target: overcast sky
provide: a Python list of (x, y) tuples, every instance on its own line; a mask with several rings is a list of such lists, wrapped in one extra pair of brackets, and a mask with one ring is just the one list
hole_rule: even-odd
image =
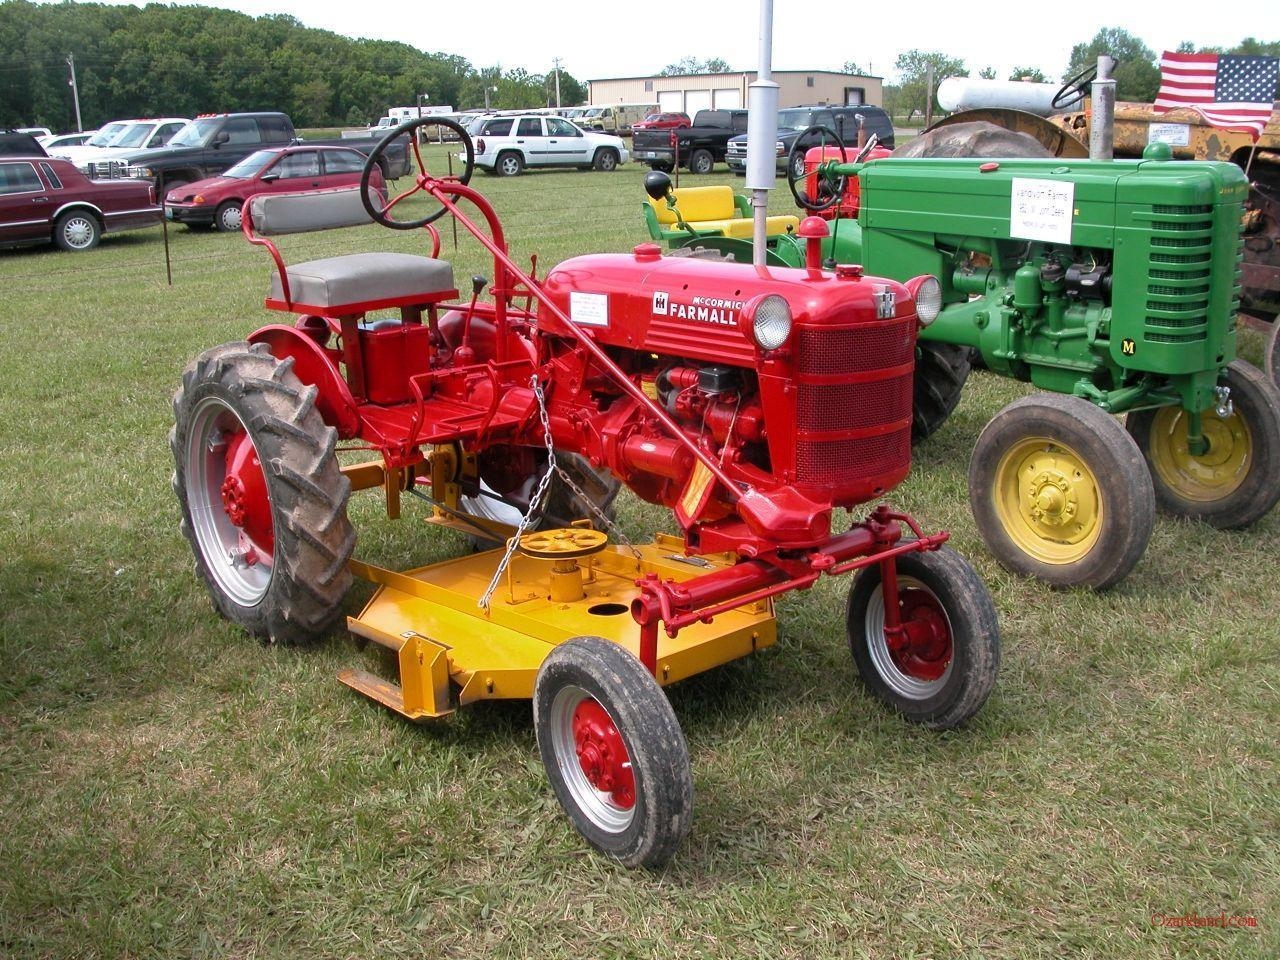
[[(425, 51), (461, 55), (477, 68), (496, 65), (542, 74), (551, 71), (554, 57), (577, 80), (650, 75), (686, 56), (724, 59), (734, 70), (754, 70), (759, 66), (759, 0), (694, 0), (682, 3), (590, 2), (568, 4), (521, 0), (483, 0), (475, 4), (419, 0), (207, 0), (202, 5), (236, 10), (250, 15), (289, 14), (304, 24), (348, 36), (398, 40)], [(827, 0), (774, 0), (773, 70), (838, 70), (849, 60), (892, 82), (897, 54), (910, 49), (938, 51), (963, 60), (975, 74), (983, 67), (994, 66), (1002, 80), (1016, 67), (1037, 67), (1053, 80), (1066, 68), (1072, 45), (1090, 41), (1103, 26), (1125, 29), (1158, 54), (1186, 40), (1201, 46), (1230, 46), (1249, 36), (1264, 41), (1280, 40), (1280, 0), (1230, 0), (1221, 6), (1164, 0), (1110, 0), (1106, 2), (1064, 3), (998, 0), (981, 3), (929, 0), (852, 3)]]

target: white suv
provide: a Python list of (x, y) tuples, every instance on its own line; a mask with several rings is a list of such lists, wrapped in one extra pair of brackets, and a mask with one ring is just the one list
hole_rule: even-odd
[(473, 134), (476, 166), (502, 176), (517, 176), (527, 167), (571, 166), (612, 172), (619, 164), (629, 162), (629, 153), (622, 139), (616, 136), (588, 132), (557, 116), (519, 115), (488, 118), (473, 125)]

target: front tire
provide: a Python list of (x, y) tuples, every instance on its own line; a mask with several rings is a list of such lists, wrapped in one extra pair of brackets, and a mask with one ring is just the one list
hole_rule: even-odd
[(971, 369), (972, 348), (947, 343), (922, 340), (917, 342), (913, 386), (912, 442), (917, 443), (932, 435), (948, 418), (960, 401), (962, 390)]
[(242, 202), (235, 200), (228, 200), (219, 205), (215, 214), (214, 225), (220, 232), (236, 232), (240, 230), (242, 225)]
[(887, 632), (882, 570), (879, 564), (864, 568), (851, 587), (846, 612), (847, 633), (853, 657), (862, 680), (873, 694), (910, 721), (937, 730), (952, 728), (970, 718), (983, 706), (994, 686), (1000, 659), (999, 627), (995, 607), (987, 588), (970, 565), (958, 553), (944, 546), (935, 551), (907, 553), (895, 558), (901, 634)]
[(597, 151), (594, 156), (592, 165), (594, 170), (602, 172), (611, 172), (616, 169), (619, 161), (619, 156), (614, 150), (606, 148)]
[(90, 250), (98, 244), (101, 236), (101, 225), (92, 213), (77, 210), (65, 213), (58, 218), (54, 226), (53, 237), (55, 244), (64, 251), (79, 252)]
[(294, 373), (292, 360), (278, 361), (265, 346), (238, 342), (209, 349), (188, 365), (173, 401), (175, 423), (169, 438), (175, 465), (173, 488), (181, 507), (182, 531), (194, 551), (196, 573), (206, 583), (216, 609), (229, 620), (269, 642), (293, 645), (312, 643), (336, 622), (352, 577), (347, 566), (356, 538), (345, 511), (350, 485), (340, 471), (335, 454), (336, 432), (324, 423), (315, 405), (316, 388), (303, 385)]
[(656, 681), (634, 656), (615, 644), (598, 637), (578, 637), (559, 644), (544, 661), (536, 679), (533, 705), (535, 729), (541, 756), (555, 794), (577, 831), (596, 849), (630, 867), (658, 868), (669, 861), (688, 832), (692, 820), (693, 786), (687, 746), (671, 705)]
[(714, 158), (710, 151), (703, 149), (698, 149), (691, 154), (688, 163), (689, 173), (701, 175), (711, 173), (714, 166)]
[(1228, 365), (1226, 379), (1234, 411), (1224, 419), (1211, 410), (1202, 414), (1202, 431), (1210, 446), (1205, 454), (1197, 456), (1188, 452), (1185, 411), (1175, 406), (1131, 412), (1126, 419), (1127, 428), (1149, 466), (1158, 507), (1171, 515), (1205, 521), (1218, 529), (1236, 529), (1249, 526), (1271, 511), (1280, 495), (1280, 387), (1252, 365), (1238, 359)]
[(1116, 419), (1082, 398), (1053, 394), (1036, 394), (1014, 402), (998, 413), (981, 432), (972, 456), (969, 473), (970, 504), (980, 534), (1000, 564), (1018, 574), (1036, 577), (1055, 587), (1084, 586), (1103, 590), (1127, 576), (1144, 552), (1154, 526), (1155, 500), (1151, 479), (1137, 445)]

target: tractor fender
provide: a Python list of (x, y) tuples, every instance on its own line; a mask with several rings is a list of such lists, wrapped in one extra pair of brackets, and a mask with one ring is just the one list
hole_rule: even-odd
[(281, 324), (274, 324), (258, 329), (247, 338), (250, 343), (265, 343), (274, 357), (280, 360), (292, 358), (294, 362), (294, 373), (304, 385), (314, 385), (317, 389), (316, 406), (325, 423), (336, 428), (341, 439), (349, 439), (357, 435), (360, 425), (356, 402), (338, 369), (324, 349), (306, 330)]
[[(1019, 147), (1020, 137), (1013, 137), (1003, 140), (988, 127), (969, 127), (957, 130), (946, 129), (968, 124), (988, 124), (1013, 134), (1024, 134), (1040, 144), (1052, 156), (1068, 159), (1087, 158), (1089, 154), (1087, 145), (1061, 126), (1048, 119), (1023, 111), (999, 108), (986, 108), (958, 112), (935, 123), (894, 152), (894, 157), (927, 156), (986, 156), (993, 157), (1044, 156)], [(976, 138), (994, 138), (996, 142), (981, 145), (982, 152), (975, 152), (972, 140)], [(1001, 152), (991, 152), (993, 147)]]

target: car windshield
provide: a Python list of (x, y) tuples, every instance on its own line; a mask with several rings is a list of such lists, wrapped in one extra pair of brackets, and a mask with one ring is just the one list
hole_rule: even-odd
[(84, 142), (86, 146), (103, 147), (111, 144), (115, 138), (127, 130), (132, 125), (126, 122), (117, 121), (106, 124), (94, 135)]
[(247, 179), (254, 177), (262, 170), (278, 155), (278, 151), (272, 150), (261, 150), (254, 153), (225, 171), (222, 176), (230, 178)]
[(127, 128), (112, 142), (111, 147), (136, 147), (144, 144), (155, 127), (150, 124), (136, 124)]
[(817, 112), (812, 110), (796, 109), (787, 109), (778, 111), (778, 130), (804, 130), (815, 124)]
[(185, 126), (169, 141), (168, 146), (175, 147), (187, 147), (200, 146), (212, 131), (222, 124), (224, 118), (218, 117), (193, 121)]

